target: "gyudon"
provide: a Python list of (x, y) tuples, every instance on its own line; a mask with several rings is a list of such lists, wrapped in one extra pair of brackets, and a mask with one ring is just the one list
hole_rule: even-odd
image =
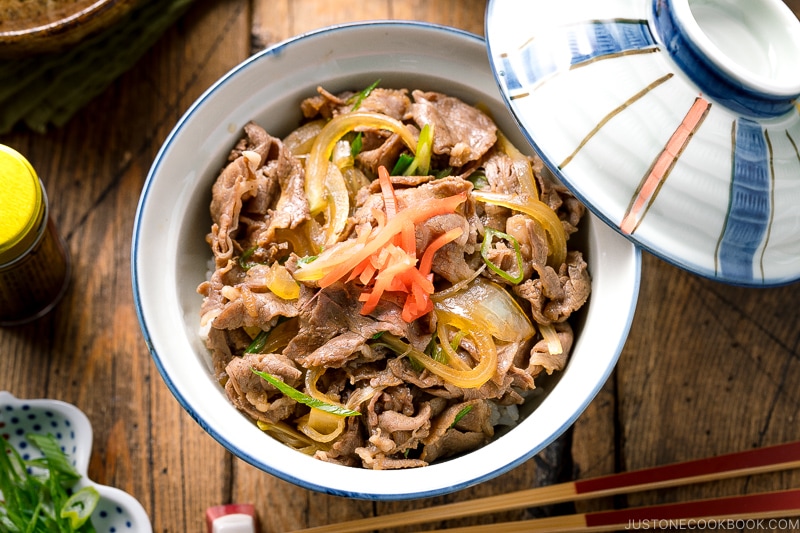
[(322, 460), (374, 469), (416, 467), (485, 445), (499, 424), (514, 424), (537, 375), (563, 369), (574, 338), (569, 316), (586, 303), (591, 281), (582, 254), (566, 245), (585, 212), (581, 203), (543, 175), (540, 161), (520, 154), (484, 112), (456, 98), (435, 92), (384, 89), (372, 86), (358, 93), (332, 94), (322, 89), (301, 103), (303, 124), (281, 141), (250, 122), (214, 184), (210, 209), (213, 224), (207, 238), (214, 256), (214, 272), (197, 289), (202, 294), (201, 327), (217, 376), (233, 404), (277, 440)]

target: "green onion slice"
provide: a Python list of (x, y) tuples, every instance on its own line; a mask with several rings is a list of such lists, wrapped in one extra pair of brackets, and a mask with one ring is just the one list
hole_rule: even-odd
[(238, 260), (239, 265), (243, 270), (247, 271), (257, 263), (248, 262), (248, 260), (253, 254), (257, 248), (255, 245), (242, 253)]
[(428, 175), (430, 171), (430, 165), (433, 148), (433, 131), (434, 129), (432, 124), (425, 124), (420, 132), (415, 157), (407, 168), (403, 171), (403, 175), (410, 176), (415, 174), (423, 176)]
[(358, 132), (351, 144), (350, 153), (352, 157), (356, 157), (361, 151), (363, 146), (363, 137), (362, 132)]
[(93, 486), (86, 486), (78, 491), (68, 498), (60, 512), (60, 518), (68, 520), (73, 530), (76, 530), (88, 521), (97, 505), (100, 498), (99, 492)]
[(414, 159), (413, 155), (406, 153), (401, 153), (391, 172), (393, 176), (403, 175), (406, 170), (410, 166)]
[(325, 402), (311, 397), (294, 388), (277, 378), (268, 373), (259, 371), (251, 367), (251, 371), (278, 389), (283, 394), (297, 402), (322, 411), (340, 416), (360, 416), (360, 412)]
[(458, 412), (449, 428), (452, 428), (465, 416), (471, 411), (473, 406), (471, 405), (467, 405)]
[[(493, 271), (506, 280), (514, 284), (519, 284), (522, 280), (524, 275), (523, 268), (523, 261), (519, 243), (514, 237), (505, 233), (490, 228), (486, 228), (483, 242), (481, 248), (481, 256), (488, 267)], [(488, 256), (492, 246), (492, 241), (495, 236), (506, 240), (511, 243), (515, 252), (517, 265), (517, 273), (513, 274), (505, 271), (491, 261)]]
[(245, 354), (254, 354), (261, 353), (264, 347), (265, 346), (271, 330), (266, 331), (262, 329), (256, 336), (250, 344), (244, 351)]
[(350, 97), (348, 103), (353, 103), (352, 111), (356, 111), (360, 106), (364, 99), (366, 99), (372, 91), (377, 87), (381, 80), (379, 78), (369, 86), (364, 89), (358, 93)]

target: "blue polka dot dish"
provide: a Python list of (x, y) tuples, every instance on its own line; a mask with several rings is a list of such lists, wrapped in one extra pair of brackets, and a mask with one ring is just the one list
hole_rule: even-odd
[(100, 493), (100, 500), (91, 517), (92, 524), (98, 533), (152, 533), (152, 527), (146, 512), (137, 500), (122, 490), (98, 484), (88, 478), (87, 469), (91, 453), (93, 434), (90, 422), (86, 415), (75, 406), (58, 400), (42, 399), (19, 399), (5, 391), (0, 391), (0, 433), (14, 448), (24, 460), (36, 459), (43, 455), (28, 439), (29, 434), (52, 434), (75, 468), (82, 476), (76, 487), (92, 486)]
[(643, 248), (690, 272), (731, 284), (747, 286), (774, 286), (800, 280), (800, 75), (800, 22), (782, 0), (491, 0), (487, 9), (486, 30), (490, 60), (503, 97), (533, 146), (562, 181), (605, 222)]

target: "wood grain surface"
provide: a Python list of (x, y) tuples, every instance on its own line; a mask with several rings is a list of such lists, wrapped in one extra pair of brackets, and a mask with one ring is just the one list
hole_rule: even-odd
[[(206, 507), (230, 502), (255, 503), (264, 532), (276, 532), (507, 492), (512, 490), (781, 443), (799, 438), (800, 378), (800, 284), (768, 289), (738, 288), (694, 276), (644, 253), (639, 303), (628, 340), (614, 374), (570, 431), (532, 460), (493, 481), (443, 497), (388, 503), (349, 500), (308, 491), (272, 477), (233, 457), (197, 425), (172, 397), (152, 362), (139, 329), (131, 290), (130, 247), (136, 204), (148, 170), (164, 138), (191, 103), (220, 76), (259, 49), (289, 37), (330, 24), (371, 19), (413, 19), (445, 24), (484, 34), (484, 0), (382, 0), (360, 1), (288, 0), (199, 0), (133, 68), (63, 127), (40, 135), (19, 129), (0, 139), (26, 155), (39, 173), (50, 196), (52, 214), (68, 244), (74, 267), (70, 289), (56, 311), (34, 323), (0, 330), (0, 387), (21, 398), (51, 397), (74, 403), (88, 415), (94, 427), (94, 449), (88, 472), (93, 480), (126, 490), (142, 502), (158, 532), (201, 532)], [(800, 471), (764, 475), (547, 508), (450, 521), (434, 526), (453, 526), (611, 508), (800, 487)], [(800, 0), (786, 1), (799, 14)]]

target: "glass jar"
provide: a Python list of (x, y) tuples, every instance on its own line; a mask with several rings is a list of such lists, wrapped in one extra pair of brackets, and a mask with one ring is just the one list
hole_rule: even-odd
[(44, 315), (53, 309), (66, 291), (70, 276), (70, 262), (67, 249), (50, 218), (46, 193), (35, 171), (26, 158), (10, 147), (0, 144), (0, 326), (16, 325), (31, 321)]

